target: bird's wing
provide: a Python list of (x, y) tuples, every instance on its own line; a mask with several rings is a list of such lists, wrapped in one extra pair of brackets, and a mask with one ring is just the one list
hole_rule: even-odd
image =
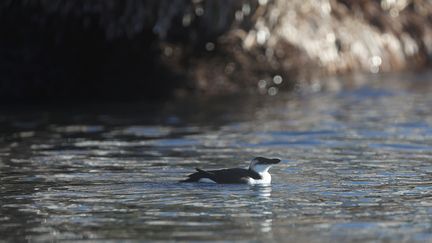
[(213, 175), (212, 171), (206, 171), (199, 168), (195, 168), (197, 172), (202, 173), (209, 176), (213, 176), (214, 174)]
[(207, 178), (212, 180), (218, 183), (247, 183), (249, 178), (258, 179), (262, 179), (258, 173), (251, 170), (240, 168), (213, 170), (206, 171), (196, 167), (197, 172), (190, 174), (187, 179), (181, 181), (184, 182), (196, 182), (203, 178)]
[(234, 168), (230, 169), (226, 169), (216, 170), (207, 171), (212, 175), (210, 178), (215, 181), (219, 183), (242, 183), (249, 178), (257, 179), (261, 179), (261, 176), (257, 173), (247, 169), (239, 168)]

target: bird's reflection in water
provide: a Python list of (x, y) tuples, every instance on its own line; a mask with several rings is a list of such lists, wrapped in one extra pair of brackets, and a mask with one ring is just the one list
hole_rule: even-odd
[(252, 189), (257, 197), (258, 200), (255, 200), (259, 203), (256, 205), (257, 209), (261, 210), (262, 219), (260, 222), (260, 231), (264, 233), (271, 232), (272, 228), (273, 217), (272, 208), (272, 200), (271, 195), (272, 189), (271, 185), (257, 185), (252, 188)]
[(253, 191), (258, 198), (259, 199), (264, 202), (271, 201), (271, 193), (272, 189), (271, 185), (255, 185), (251, 187)]

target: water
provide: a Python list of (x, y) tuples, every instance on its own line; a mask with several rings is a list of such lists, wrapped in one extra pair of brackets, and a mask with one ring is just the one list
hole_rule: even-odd
[[(137, 104), (112, 104), (84, 106), (42, 107), (4, 107), (0, 119), (0, 232), (3, 240), (36, 241), (67, 240), (239, 240), (313, 242), (399, 241), (403, 242), (432, 241), (432, 83), (430, 74), (415, 76), (383, 76), (363, 77), (369, 85), (354, 85), (343, 90), (308, 94), (280, 94), (275, 97), (229, 97), (221, 99), (191, 100), (156, 106)], [(284, 161), (272, 168), (273, 182), (271, 186), (185, 184), (176, 182), (196, 168), (244, 167), (253, 156), (279, 157)]]

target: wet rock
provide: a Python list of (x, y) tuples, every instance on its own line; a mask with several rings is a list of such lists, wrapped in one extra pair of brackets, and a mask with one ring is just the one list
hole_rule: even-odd
[(187, 1), (112, 0), (78, 1), (7, 0), (0, 3), (0, 100), (101, 99), (142, 99), (151, 100), (194, 93), (210, 95), (231, 92), (256, 92), (273, 96), (281, 90), (291, 90), (295, 85), (325, 87), (321, 77), (354, 72), (389, 72), (424, 67), (430, 65), (432, 49), (432, 3), (428, 1), (402, 1), (300, 0), (286, 1), (282, 0), (204, 1), (199, 0)]

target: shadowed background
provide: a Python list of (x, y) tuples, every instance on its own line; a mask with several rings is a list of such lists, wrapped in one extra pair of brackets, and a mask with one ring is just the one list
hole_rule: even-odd
[(306, 87), (339, 89), (339, 84), (322, 82), (321, 77), (356, 72), (384, 72), (423, 68), (430, 64), (432, 49), (432, 5), (430, 1), (368, 1), (326, 0), (320, 1), (302, 0), (286, 1), (280, 0), (240, 1), (152, 1), (148, 0), (104, 1), (74, 1), (9, 0), (0, 2), (0, 98), (3, 102), (65, 100), (160, 100), (175, 96), (198, 94), (210, 95), (243, 92), (275, 95), (280, 90), (290, 90), (297, 86)]

